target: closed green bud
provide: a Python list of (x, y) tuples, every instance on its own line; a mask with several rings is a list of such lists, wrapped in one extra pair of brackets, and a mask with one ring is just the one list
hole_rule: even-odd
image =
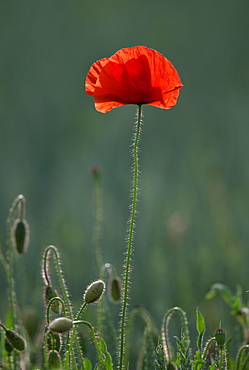
[(49, 324), (49, 329), (54, 332), (59, 333), (64, 333), (68, 331), (72, 328), (73, 324), (73, 322), (71, 319), (64, 317), (60, 317), (55, 319)]
[(13, 330), (11, 330), (7, 329), (5, 333), (6, 333), (6, 336), (9, 341), (14, 348), (20, 351), (24, 351), (25, 349), (25, 342), (22, 336)]
[(23, 254), (26, 253), (28, 245), (29, 239), (29, 228), (28, 223), (24, 220), (16, 219), (14, 223), (12, 232), (13, 234), (13, 241), (14, 247), (19, 254)]
[(54, 350), (59, 351), (60, 349), (61, 342), (60, 337), (60, 335), (51, 331), (50, 330), (47, 334), (46, 339), (47, 337), (47, 346), (48, 350)]
[[(45, 288), (45, 300), (48, 305), (51, 299), (59, 296), (56, 290), (56, 289), (49, 285), (48, 284)], [(54, 313), (59, 314), (60, 312), (60, 304), (58, 300), (55, 300), (50, 307), (51, 307), (51, 309)]]
[(220, 328), (218, 328), (214, 333), (215, 338), (217, 343), (220, 347), (223, 347), (225, 343), (226, 339), (226, 331), (224, 329)]
[(114, 303), (119, 303), (122, 297), (122, 283), (120, 278), (118, 277), (110, 277), (108, 284), (108, 289), (107, 289), (109, 300)]
[(13, 350), (14, 349), (12, 345), (9, 340), (5, 337), (5, 343), (4, 341), (5, 350), (10, 354)]
[(48, 359), (48, 368), (51, 369), (60, 369), (61, 367), (61, 361), (60, 354), (56, 351), (53, 350), (49, 352)]
[(88, 286), (85, 292), (84, 297), (84, 301), (88, 304), (90, 304), (96, 302), (101, 296), (105, 288), (105, 283), (101, 280), (97, 280)]

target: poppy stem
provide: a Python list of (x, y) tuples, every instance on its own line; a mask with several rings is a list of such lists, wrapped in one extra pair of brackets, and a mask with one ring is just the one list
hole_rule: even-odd
[(119, 370), (125, 369), (125, 363), (126, 331), (127, 313), (129, 294), (130, 279), (131, 267), (131, 258), (133, 247), (134, 234), (136, 213), (137, 204), (138, 186), (139, 168), (138, 151), (138, 145), (140, 136), (142, 120), (142, 104), (139, 104), (137, 111), (137, 118), (135, 121), (133, 143), (132, 153), (133, 159), (132, 171), (133, 175), (132, 184), (131, 194), (132, 198), (131, 209), (131, 215), (129, 220), (127, 238), (127, 245), (125, 265), (124, 278), (123, 297), (121, 311), (120, 336)]

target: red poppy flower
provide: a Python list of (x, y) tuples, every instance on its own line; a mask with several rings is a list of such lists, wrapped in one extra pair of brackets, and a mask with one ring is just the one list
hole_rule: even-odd
[(176, 70), (170, 61), (157, 51), (143, 46), (138, 46), (130, 48), (122, 48), (109, 58), (105, 58), (93, 63), (87, 74), (85, 84), (86, 93), (94, 97), (95, 109), (101, 112), (105, 113), (120, 106), (128, 104), (147, 104), (166, 109), (173, 107), (176, 103), (182, 84), (179, 76)]

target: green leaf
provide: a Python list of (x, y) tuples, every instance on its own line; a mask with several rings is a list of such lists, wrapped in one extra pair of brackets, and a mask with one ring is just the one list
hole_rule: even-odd
[(210, 365), (208, 369), (211, 370), (215, 370), (216, 369), (216, 365), (217, 365), (215, 361), (212, 365)]
[(204, 367), (205, 363), (205, 361), (201, 358), (201, 354), (200, 351), (197, 351), (195, 355), (193, 366), (193, 370), (200, 370)]
[(198, 308), (196, 310), (196, 327), (198, 334), (197, 342), (197, 346), (200, 352), (201, 351), (202, 351), (203, 338), (205, 331), (206, 328), (205, 323), (204, 317), (203, 317)]
[(92, 365), (89, 359), (88, 358), (84, 358), (83, 364), (84, 366), (84, 370), (92, 370)]
[(112, 358), (110, 354), (107, 350), (107, 347), (105, 342), (103, 338), (101, 338), (100, 341), (100, 347), (103, 354), (105, 358), (104, 364), (105, 368), (105, 370), (111, 370), (113, 369)]
[(221, 295), (225, 302), (232, 306), (234, 302), (234, 296), (231, 290), (226, 286), (222, 284), (218, 283), (212, 285), (210, 291), (207, 293), (205, 298), (207, 299), (211, 299), (218, 293)]
[(198, 333), (198, 334), (202, 334), (205, 330), (206, 329), (204, 317), (203, 316), (200, 312), (198, 308), (196, 310), (196, 326)]

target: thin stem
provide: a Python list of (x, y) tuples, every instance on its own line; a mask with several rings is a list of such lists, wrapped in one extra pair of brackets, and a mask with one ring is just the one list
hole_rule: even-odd
[(66, 311), (65, 307), (64, 302), (60, 297), (54, 297), (49, 301), (46, 311), (47, 324), (49, 324), (50, 320), (50, 309), (53, 304), (55, 301), (59, 301), (61, 303), (62, 307), (62, 312), (63, 316), (66, 316)]
[(97, 351), (98, 357), (101, 364), (102, 365), (104, 365), (104, 361), (105, 361), (101, 350), (100, 345), (95, 334), (93, 326), (88, 321), (82, 320), (77, 320), (79, 321), (74, 321), (74, 325), (82, 324), (87, 325), (91, 332), (92, 336), (92, 337), (95, 347)]
[(126, 336), (127, 346), (126, 344), (125, 358), (124, 365), (125, 363), (125, 368), (128, 368), (128, 360), (130, 348), (130, 340), (132, 331), (134, 328), (134, 324), (135, 316), (140, 316), (148, 330), (149, 329), (151, 333), (155, 333), (155, 336), (157, 336), (157, 333), (153, 323), (149, 314), (143, 307), (138, 307), (140, 308), (134, 308), (130, 311), (127, 325)]
[(202, 358), (205, 362), (206, 361), (207, 355), (211, 345), (214, 341), (216, 341), (215, 337), (211, 337), (213, 338), (210, 338), (205, 346), (205, 347), (202, 354)]
[[(73, 313), (72, 306), (70, 302), (69, 295), (65, 281), (63, 275), (60, 264), (60, 256), (58, 251), (56, 247), (52, 245), (50, 245), (45, 249), (44, 256), (44, 261), (46, 261), (48, 261), (48, 254), (52, 251), (53, 251), (55, 260), (55, 263), (57, 274), (61, 288), (63, 295), (64, 300), (67, 313), (70, 319), (73, 320)], [(83, 364), (83, 358), (78, 338), (76, 337), (76, 346), (78, 354), (81, 364)], [(44, 269), (47, 273), (47, 262), (46, 263), (44, 262)], [(76, 362), (75, 357), (73, 352), (72, 356), (74, 364), (74, 366)], [(44, 278), (50, 280), (48, 275), (46, 273)]]
[(55, 260), (55, 264), (59, 281), (61, 289), (62, 289), (63, 296), (69, 317), (69, 318), (73, 320), (73, 316), (72, 307), (69, 298), (69, 296), (66, 285), (65, 280), (64, 280), (60, 265), (60, 260), (59, 253), (56, 247), (52, 245), (49, 245), (45, 250), (44, 257), (44, 261), (46, 261), (46, 263), (44, 263), (44, 269), (45, 277), (47, 281), (50, 285), (50, 280), (48, 275), (47, 273), (47, 269), (48, 253), (50, 253), (50, 251), (53, 251)]
[(13, 271), (13, 256), (12, 233), (12, 228), (14, 220), (14, 216), (16, 212), (18, 206), (20, 202), (24, 203), (25, 199), (23, 195), (19, 195), (14, 201), (10, 210), (9, 215), (7, 222), (7, 233), (8, 231), (7, 240), (7, 265), (5, 270), (6, 272), (6, 276), (9, 292), (9, 303), (10, 305), (9, 310), (9, 314), (10, 326), (14, 328), (15, 314), (15, 309), (16, 297), (14, 288)]
[(181, 318), (182, 326), (182, 332), (188, 343), (189, 345), (190, 341), (190, 340), (188, 328), (188, 322), (186, 314), (180, 307), (174, 307), (169, 310), (168, 310), (163, 319), (162, 328), (162, 334), (161, 332), (162, 338), (162, 343), (164, 351), (164, 354), (167, 362), (170, 362), (172, 358), (171, 343), (170, 345), (169, 334), (169, 323), (173, 314), (173, 313), (178, 312)]
[(44, 281), (46, 285), (51, 285), (50, 279), (48, 271), (48, 265), (49, 261), (48, 259), (50, 251), (50, 250), (49, 246), (45, 251), (44, 255), (43, 264), (43, 275)]
[(98, 273), (99, 273), (103, 264), (103, 260), (101, 250), (101, 243), (102, 231), (103, 219), (102, 196), (101, 174), (100, 169), (96, 166), (95, 165), (92, 169), (92, 173), (94, 182), (94, 194), (93, 198), (94, 204), (94, 221), (93, 242), (94, 257), (95, 263)]
[[(249, 347), (249, 345), (245, 345), (243, 346), (242, 346), (239, 350), (237, 358), (237, 365), (236, 370), (239, 370), (240, 368), (240, 364), (242, 357), (242, 352), (247, 351), (248, 351)], [(249, 359), (249, 355), (247, 355), (247, 356), (244, 363), (242, 367), (242, 370), (244, 370), (247, 363)]]
[(219, 369), (222, 370), (223, 360), (223, 347), (220, 347), (220, 362)]
[(137, 115), (137, 119), (135, 123), (135, 127), (133, 143), (133, 149), (132, 153), (133, 157), (133, 167), (132, 165), (133, 177), (131, 195), (132, 196), (131, 211), (131, 216), (129, 222), (126, 257), (124, 276), (124, 287), (122, 304), (121, 311), (120, 336), (119, 370), (123, 370), (124, 366), (125, 352), (126, 326), (127, 316), (127, 311), (129, 295), (130, 274), (131, 270), (131, 258), (133, 245), (135, 222), (137, 204), (138, 186), (139, 169), (138, 150), (138, 146), (141, 128), (142, 120), (142, 105), (138, 105)]
[[(66, 366), (70, 366), (70, 358), (71, 354), (73, 351), (73, 344), (76, 337), (77, 329), (77, 325), (74, 325), (73, 328), (72, 334), (69, 340), (70, 340), (69, 345), (66, 356), (65, 360), (65, 364)], [(75, 321), (78, 321), (83, 312), (86, 307), (86, 302), (83, 302), (82, 306), (81, 306), (79, 311), (76, 316)]]
[[(103, 324), (104, 316), (103, 318), (104, 306), (104, 298), (98, 301), (98, 311), (97, 316), (98, 330), (99, 336), (103, 338), (104, 325)], [(100, 270), (100, 280), (105, 280), (105, 274), (107, 270), (110, 276), (117, 276), (114, 266), (109, 263), (103, 264)]]

